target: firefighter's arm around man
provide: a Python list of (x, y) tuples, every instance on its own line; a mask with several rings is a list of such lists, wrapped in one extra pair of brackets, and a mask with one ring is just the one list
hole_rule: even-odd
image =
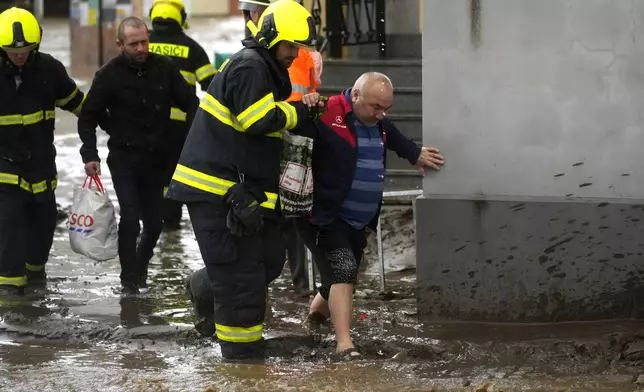
[(85, 98), (85, 94), (79, 90), (76, 84), (69, 76), (62, 63), (56, 59), (52, 59), (52, 68), (56, 76), (55, 99), (56, 106), (64, 110), (79, 116)]
[(85, 168), (87, 175), (100, 175), (100, 168), (99, 164), (100, 160), (97, 149), (96, 130), (99, 120), (104, 114), (106, 110), (106, 104), (108, 97), (108, 87), (105, 74), (99, 70), (96, 73), (93, 81), (82, 107), (78, 120), (78, 132), (82, 142), (80, 151)]
[(191, 87), (185, 80), (176, 66), (170, 63), (169, 65), (170, 69), (169, 73), (171, 89), (171, 94), (177, 105), (182, 111), (186, 112), (186, 119), (189, 125), (192, 124), (199, 102)]
[[(239, 131), (257, 135), (266, 135), (281, 131), (294, 129), (304, 120), (308, 118), (308, 108), (302, 102), (294, 102), (276, 101), (268, 83), (271, 78), (267, 74), (267, 70), (260, 63), (250, 60), (241, 65), (233, 70), (227, 79), (227, 96), (230, 96), (229, 108), (237, 121), (233, 122), (233, 126)], [(218, 117), (215, 107), (218, 102), (207, 94), (202, 102), (201, 107), (212, 115)]]

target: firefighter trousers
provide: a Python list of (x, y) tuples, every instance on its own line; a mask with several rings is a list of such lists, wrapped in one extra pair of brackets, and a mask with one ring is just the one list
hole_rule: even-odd
[[(111, 151), (107, 159), (120, 209), (120, 218), (118, 232), (118, 246), (121, 269), (120, 280), (124, 286), (138, 285), (147, 279), (148, 265), (162, 230), (162, 212), (164, 177), (164, 167), (162, 163), (155, 165), (153, 157), (146, 154), (129, 152), (125, 153)], [(142, 234), (139, 219), (143, 220), (143, 229)], [(137, 248), (137, 239), (140, 233), (141, 237)]]
[(266, 287), (281, 274), (285, 263), (284, 241), (281, 227), (277, 221), (272, 219), (265, 219), (264, 224), (257, 233), (240, 237), (234, 236), (226, 226), (226, 216), (229, 208), (222, 202), (211, 202), (188, 203), (188, 211), (210, 282), (210, 288), (214, 297), (216, 333), (221, 345), (222, 356), (227, 359), (246, 359), (259, 358), (265, 356), (265, 344), (262, 336), (266, 301)]
[(57, 212), (55, 193), (50, 190), (34, 195), (23, 190), (16, 186), (0, 185), (0, 285), (10, 285), (19, 287), (27, 285), (27, 273), (44, 273), (45, 267), (53, 241)]
[[(164, 189), (164, 196), (170, 183), (178, 162), (189, 129), (185, 122), (172, 121), (173, 125), (169, 143), (171, 146), (171, 150), (168, 155), (166, 163), (166, 185)], [(182, 216), (183, 203), (172, 199), (164, 198), (163, 205), (163, 221), (164, 225), (167, 229), (174, 230), (179, 229)]]

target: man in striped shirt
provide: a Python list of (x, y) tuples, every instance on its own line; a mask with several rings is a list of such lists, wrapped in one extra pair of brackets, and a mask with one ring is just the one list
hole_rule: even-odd
[(402, 134), (391, 121), (386, 118), (386, 112), (393, 106), (393, 85), (386, 75), (375, 72), (369, 72), (362, 75), (355, 83), (353, 88), (329, 99), (326, 113), (314, 124), (308, 136), (315, 138), (313, 155), (314, 201), (312, 217), (298, 221), (298, 228), (307, 246), (313, 254), (322, 278), (321, 288), (311, 305), (308, 322), (319, 322), (330, 316), (336, 331), (336, 354), (339, 359), (351, 359), (360, 357), (350, 337), (353, 287), (357, 280), (358, 269), (366, 243), (366, 227), (374, 229), (377, 225), (385, 182), (386, 150), (392, 150), (418, 168), (424, 174), (426, 166), (438, 171), (444, 160), (436, 148), (419, 147), (411, 140)]

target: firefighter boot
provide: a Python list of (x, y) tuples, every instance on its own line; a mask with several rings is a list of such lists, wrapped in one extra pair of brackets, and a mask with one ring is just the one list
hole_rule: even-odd
[(210, 284), (205, 267), (186, 277), (186, 290), (193, 306), (193, 315), (195, 328), (199, 334), (205, 337), (212, 337), (216, 333), (214, 315), (214, 298), (210, 288)]
[(25, 292), (25, 287), (23, 286), (5, 285), (0, 285), (0, 299), (3, 298), (7, 298), (17, 296), (23, 296)]
[(28, 283), (31, 286), (43, 287), (46, 286), (47, 275), (44, 269), (37, 271), (35, 271), (27, 270), (26, 274)]

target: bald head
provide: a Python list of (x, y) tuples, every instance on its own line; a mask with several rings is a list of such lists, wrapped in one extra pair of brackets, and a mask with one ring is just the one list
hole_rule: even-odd
[(393, 86), (391, 80), (385, 75), (381, 73), (377, 72), (368, 72), (361, 75), (355, 82), (353, 88), (359, 91), (364, 91), (365, 88), (373, 88), (393, 91)]
[(147, 25), (140, 19), (136, 17), (128, 17), (123, 19), (119, 25), (117, 29), (117, 39), (122, 42), (124, 42), (128, 39), (126, 32), (127, 28), (137, 29), (141, 29), (145, 28), (147, 32)]
[(351, 92), (351, 96), (354, 112), (360, 121), (365, 125), (371, 126), (376, 124), (386, 116), (386, 111), (390, 109), (393, 104), (393, 86), (391, 80), (384, 74), (377, 72), (368, 72), (361, 75), (356, 81)]

